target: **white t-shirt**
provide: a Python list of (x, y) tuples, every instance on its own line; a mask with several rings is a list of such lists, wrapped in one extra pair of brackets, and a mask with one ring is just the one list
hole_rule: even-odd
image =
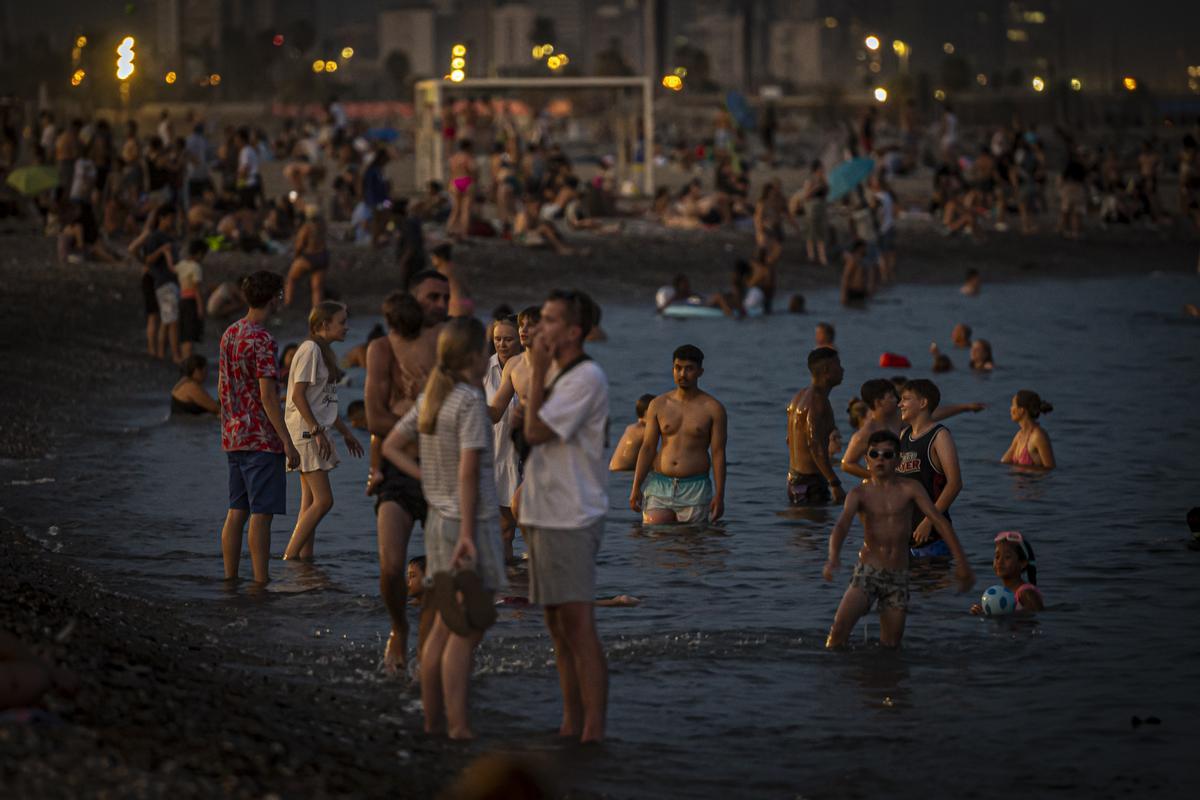
[[(513, 493), (519, 484), (520, 476), (515, 448), (511, 438), (512, 427), (511, 422), (512, 410), (516, 403), (515, 393), (498, 423), (493, 426), (494, 435), (493, 442), (496, 485), (499, 502), (506, 506), (510, 504)], [(493, 354), (489, 361), (488, 371), (483, 378), (485, 398), (489, 405), (501, 386), (503, 367), (499, 364), (499, 355)]]
[(537, 415), (557, 436), (550, 441), (534, 446), (526, 463), (519, 513), (519, 524), (541, 527), (574, 529), (586, 527), (604, 516), (608, 508), (607, 488), (608, 474), (605, 456), (605, 440), (608, 417), (608, 383), (604, 372), (593, 360), (575, 366), (558, 379)]
[(194, 291), (196, 287), (203, 279), (202, 269), (200, 264), (196, 261), (189, 258), (177, 263), (175, 268), (176, 276), (179, 281), (180, 287), (183, 292)]
[(247, 144), (240, 150), (238, 161), (239, 174), (245, 174), (245, 180), (247, 185), (254, 185), (258, 183), (259, 179), (259, 159), (258, 154), (252, 146)]
[(95, 164), (86, 157), (79, 157), (75, 163), (72, 182), (69, 195), (71, 200), (88, 200), (91, 192), (95, 185), (97, 174)]
[(329, 371), (324, 362), (320, 347), (313, 340), (306, 340), (299, 347), (294, 356), (288, 378), (287, 399), (285, 407), (285, 424), (294, 442), (301, 442), (303, 433), (310, 429), (292, 400), (294, 384), (298, 382), (309, 382), (305, 395), (314, 416), (319, 425), (329, 427), (338, 419), (338, 404), (336, 388), (329, 380)]

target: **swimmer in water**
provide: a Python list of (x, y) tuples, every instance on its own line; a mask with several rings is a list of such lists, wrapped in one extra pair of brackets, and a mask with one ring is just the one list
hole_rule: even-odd
[(417, 657), (414, 661), (414, 668), (420, 665), (421, 652), (435, 621), (436, 614), (431, 601), (431, 592), (426, 591), (425, 581), (427, 560), (425, 556), (416, 556), (408, 560), (406, 576), (409, 604), (419, 606)]
[(879, 605), (880, 643), (887, 647), (899, 647), (903, 635), (909, 601), (908, 575), (911, 520), (915, 514), (925, 515), (937, 529), (955, 559), (959, 591), (967, 591), (974, 583), (975, 577), (949, 520), (939, 512), (923, 488), (916, 482), (902, 479), (895, 473), (899, 455), (899, 440), (891, 431), (884, 430), (873, 433), (869, 440), (870, 479), (851, 490), (830, 536), (828, 560), (823, 569), (824, 580), (831, 581), (838, 567), (840, 552), (855, 516), (861, 513), (864, 531), (864, 542), (849, 585), (840, 603), (825, 646), (831, 649), (843, 646), (858, 620), (875, 605)]
[(836, 334), (835, 328), (831, 323), (825, 322), (819, 322), (815, 328), (815, 348), (828, 348), (836, 351), (837, 348), (834, 342)]
[(790, 505), (822, 505), (830, 501), (841, 503), (845, 498), (840, 479), (834, 469), (828, 448), (829, 438), (835, 427), (829, 395), (833, 388), (841, 384), (844, 373), (837, 351), (827, 348), (816, 348), (808, 355), (807, 364), (812, 380), (810, 385), (796, 394), (787, 409), (788, 418), (787, 437), (789, 452), (789, 468), (787, 478), (787, 491)]
[(969, 325), (960, 322), (953, 327), (951, 335), (951, 340), (954, 347), (959, 348), (969, 348), (971, 343), (972, 329)]
[(1052, 447), (1047, 433), (1037, 422), (1038, 417), (1053, 410), (1053, 406), (1040, 398), (1035, 392), (1028, 390), (1020, 390), (1014, 395), (1010, 409), (1010, 417), (1020, 427), (1002, 458), (1001, 463), (1031, 468), (1047, 470), (1055, 468), (1056, 464)]
[(989, 372), (994, 369), (994, 364), (991, 345), (987, 340), (981, 339), (976, 339), (971, 343), (970, 352), (970, 366), (972, 370)]
[(982, 279), (980, 274), (977, 269), (971, 268), (966, 271), (965, 281), (959, 292), (965, 296), (978, 296), (981, 290)]
[[(861, 402), (869, 408), (869, 412), (851, 438), (841, 462), (843, 472), (864, 479), (870, 478), (869, 473), (861, 462), (866, 451), (868, 437), (879, 430), (890, 430), (898, 435), (905, 426), (899, 414), (900, 393), (892, 381), (885, 379), (873, 379), (864, 383), (860, 389)], [(932, 414), (932, 421), (938, 422), (965, 412), (979, 412), (987, 407), (982, 403), (964, 403), (937, 407)]]
[[(1032, 546), (1021, 533), (1014, 531), (1003, 531), (994, 538), (995, 547), (993, 561), (994, 572), (1008, 589), (1014, 593), (1017, 612), (1028, 612), (1044, 610), (1044, 598), (1037, 585), (1037, 574), (1035, 557)], [(970, 613), (974, 615), (984, 614), (981, 604), (977, 603), (971, 606)]]
[(644, 523), (654, 525), (679, 523), (700, 524), (718, 520), (723, 514), (726, 473), (725, 457), (727, 419), (724, 405), (698, 387), (698, 382), (703, 373), (703, 352), (693, 345), (686, 344), (674, 350), (672, 366), (676, 389), (653, 399), (645, 412), (645, 429), (637, 460), (629, 501), (631, 509), (641, 513)]
[(620, 440), (614, 449), (608, 469), (613, 472), (635, 471), (638, 453), (641, 447), (645, 429), (644, 417), (651, 401), (656, 397), (652, 394), (642, 394), (635, 405), (636, 421), (627, 426)]
[[(934, 421), (933, 416), (940, 402), (940, 392), (933, 382), (921, 378), (907, 383), (901, 392), (899, 408), (902, 422), (908, 425), (900, 433), (900, 461), (896, 468), (898, 475), (918, 481), (933, 501), (939, 513), (949, 518), (949, 508), (963, 487), (956, 446), (949, 430)], [(910, 556), (916, 559), (942, 557), (952, 554), (946, 542), (939, 541), (930, 518), (921, 512), (913, 514)]]

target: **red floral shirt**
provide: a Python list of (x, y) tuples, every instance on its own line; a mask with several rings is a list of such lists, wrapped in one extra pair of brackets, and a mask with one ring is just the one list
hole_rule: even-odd
[(260, 395), (259, 378), (277, 378), (277, 346), (273, 337), (262, 325), (243, 318), (230, 326), (221, 337), (219, 356), (218, 393), (221, 407), (222, 429), (222, 448), (226, 451), (257, 451), (277, 453), (284, 452), (283, 444), (265, 413)]

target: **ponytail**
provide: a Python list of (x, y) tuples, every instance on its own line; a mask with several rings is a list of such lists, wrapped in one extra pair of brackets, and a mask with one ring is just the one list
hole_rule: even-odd
[(445, 401), (457, 383), (466, 382), (463, 372), (469, 365), (472, 358), (484, 351), (485, 328), (477, 318), (460, 318), (449, 320), (439, 335), (437, 343), (437, 363), (427, 379), (418, 416), (418, 432), (427, 435), (435, 434), (438, 415)]
[(336, 356), (329, 342), (317, 333), (324, 325), (335, 318), (338, 313), (347, 311), (347, 307), (340, 302), (326, 300), (316, 305), (309, 314), (309, 326), (310, 340), (317, 344), (320, 350), (329, 375), (329, 382), (335, 384), (342, 379), (343, 373), (338, 365)]

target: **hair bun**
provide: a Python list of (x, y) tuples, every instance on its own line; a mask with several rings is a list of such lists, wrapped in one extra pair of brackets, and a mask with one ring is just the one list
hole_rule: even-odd
[(1040, 413), (1048, 413), (1053, 411), (1053, 405), (1047, 402), (1042, 401), (1040, 405)]

